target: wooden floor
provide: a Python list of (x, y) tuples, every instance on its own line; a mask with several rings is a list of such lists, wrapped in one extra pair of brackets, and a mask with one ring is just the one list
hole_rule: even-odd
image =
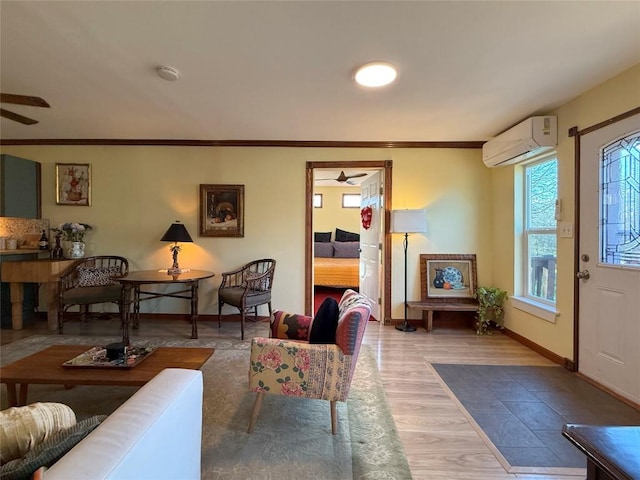
[[(395, 330), (392, 326), (384, 326), (376, 322), (369, 322), (364, 340), (376, 353), (385, 391), (415, 480), (501, 480), (505, 479), (550, 480), (572, 480), (583, 479), (585, 475), (571, 476), (516, 474), (507, 473), (497, 458), (439, 382), (429, 367), (429, 363), (497, 364), (520, 365), (552, 365), (550, 361), (503, 335), (477, 336), (473, 330), (435, 330), (427, 334), (424, 328), (408, 333)], [(135, 336), (167, 336), (187, 339), (190, 333), (190, 326), (182, 321), (145, 320), (131, 338), (135, 343)], [(65, 335), (112, 335), (118, 328), (117, 319), (105, 320), (92, 320), (85, 326), (74, 320), (65, 324)], [(199, 322), (199, 338), (239, 338), (239, 325), (235, 322), (223, 322), (222, 329), (218, 329), (217, 322)], [(57, 334), (46, 330), (46, 321), (28, 325), (23, 331), (1, 330), (0, 335), (1, 344), (5, 344), (34, 334)], [(267, 335), (267, 323), (247, 323), (246, 337)]]

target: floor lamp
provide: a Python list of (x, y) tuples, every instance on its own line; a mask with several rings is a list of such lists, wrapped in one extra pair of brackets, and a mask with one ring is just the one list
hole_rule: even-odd
[(401, 325), (396, 325), (395, 329), (406, 332), (412, 332), (417, 329), (409, 323), (407, 317), (408, 310), (407, 291), (407, 261), (408, 239), (409, 233), (426, 233), (426, 211), (423, 209), (418, 209), (408, 210), (393, 210), (391, 213), (391, 233), (404, 233), (403, 245), (404, 249), (404, 321)]

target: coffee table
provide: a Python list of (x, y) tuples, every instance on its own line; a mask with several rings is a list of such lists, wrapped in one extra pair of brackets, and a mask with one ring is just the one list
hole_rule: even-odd
[[(211, 348), (194, 348), (160, 347), (138, 365), (130, 369), (114, 368), (67, 368), (60, 366), (65, 362), (86, 351), (93, 346), (59, 345), (50, 347), (0, 368), (0, 382), (7, 385), (8, 406), (26, 405), (29, 384), (49, 384), (69, 386), (82, 385), (141, 386), (145, 384), (165, 368), (199, 369), (215, 351)], [(19, 395), (16, 388), (19, 384)]]

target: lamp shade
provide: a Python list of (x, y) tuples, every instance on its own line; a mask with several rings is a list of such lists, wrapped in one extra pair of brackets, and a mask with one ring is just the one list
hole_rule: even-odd
[(426, 210), (422, 209), (406, 209), (404, 210), (393, 210), (391, 213), (391, 233), (423, 233), (427, 231), (426, 216)]
[(193, 242), (193, 241), (185, 226), (180, 223), (173, 223), (166, 232), (161, 239), (161, 241), (176, 242)]

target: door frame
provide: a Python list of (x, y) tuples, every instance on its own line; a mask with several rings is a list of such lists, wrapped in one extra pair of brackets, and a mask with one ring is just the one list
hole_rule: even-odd
[(382, 291), (383, 321), (385, 325), (391, 323), (391, 237), (389, 230), (390, 213), (392, 206), (391, 202), (392, 192), (392, 160), (376, 161), (368, 161), (338, 161), (306, 162), (305, 222), (305, 296), (304, 307), (306, 315), (312, 316), (313, 290), (312, 278), (313, 266), (313, 202), (314, 180), (314, 169), (321, 168), (341, 169), (350, 168), (375, 168), (383, 170), (384, 181), (383, 188), (383, 211), (382, 220), (384, 224), (383, 247), (383, 286)]
[(575, 372), (579, 372), (579, 341), (580, 319), (579, 302), (580, 298), (579, 293), (579, 285), (580, 280), (576, 277), (580, 263), (580, 214), (581, 210), (580, 199), (581, 191), (580, 187), (581, 169), (581, 149), (580, 144), (582, 136), (613, 124), (640, 113), (640, 106), (633, 109), (586, 128), (579, 130), (577, 126), (570, 128), (568, 132), (569, 137), (574, 137), (574, 163), (575, 167), (574, 172), (574, 226), (575, 224), (573, 269), (574, 291), (574, 316), (573, 321), (574, 325), (573, 340), (573, 361), (568, 365), (566, 365), (568, 369)]

